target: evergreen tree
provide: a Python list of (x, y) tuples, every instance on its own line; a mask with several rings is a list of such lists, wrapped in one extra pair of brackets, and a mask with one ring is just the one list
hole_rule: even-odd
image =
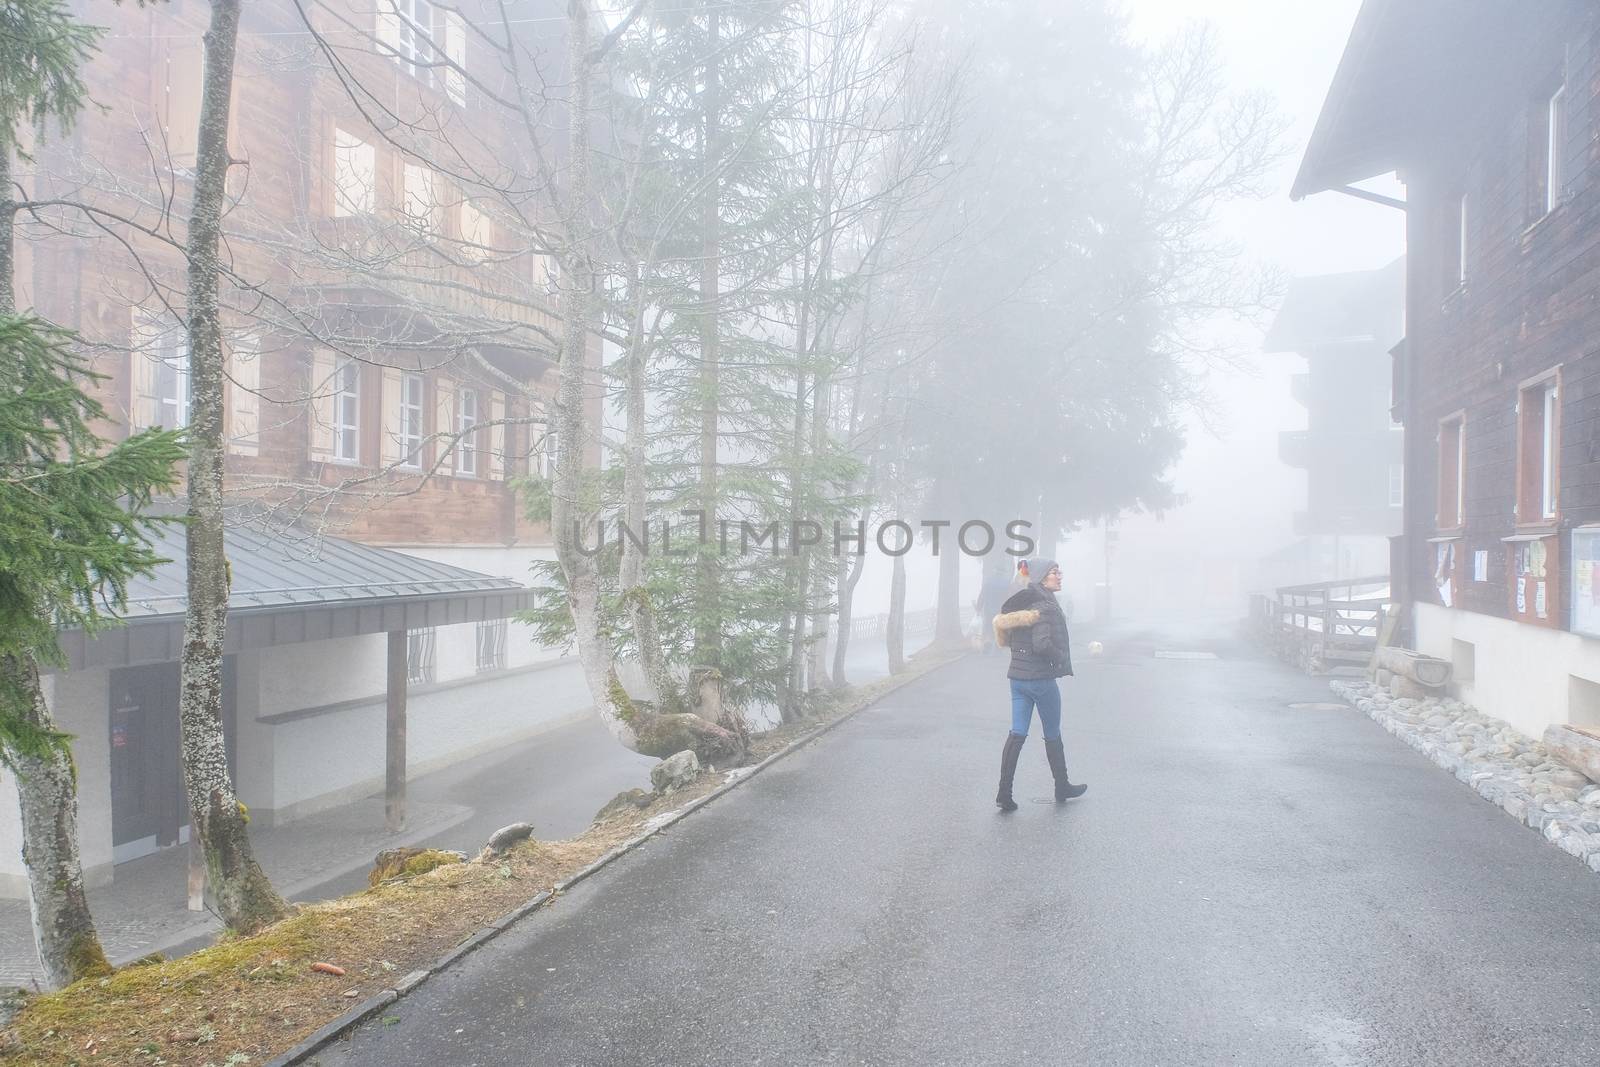
[(39, 663), (59, 664), (58, 626), (98, 627), (121, 607), (128, 579), (159, 563), (146, 538), (152, 520), (139, 513), (154, 493), (171, 486), (182, 446), (173, 434), (145, 433), (108, 449), (89, 427), (105, 413), (87, 394), (95, 378), (69, 348), (71, 337), (34, 317), (16, 314), (14, 236), (16, 210), (14, 164), (25, 157), (25, 131), (70, 126), (85, 100), (78, 68), (93, 54), (98, 31), (74, 21), (66, 7), (51, 0), (0, 0), (0, 764), (16, 775), (36, 946), (47, 981), (54, 987), (109, 970), (88, 908), (78, 847), (76, 781), (68, 736), (58, 729), (42, 694)]

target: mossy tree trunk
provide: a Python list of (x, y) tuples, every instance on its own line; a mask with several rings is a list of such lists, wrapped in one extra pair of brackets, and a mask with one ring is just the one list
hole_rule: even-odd
[(213, 0), (210, 25), (204, 39), (205, 67), (194, 191), (188, 234), (188, 330), (191, 396), (186, 537), (188, 596), (181, 670), (180, 714), (183, 762), (193, 830), (200, 839), (215, 905), (223, 922), (232, 929), (249, 933), (282, 917), (289, 911), (252, 854), (245, 813), (236, 796), (227, 763), (222, 721), (223, 654), (230, 580), (225, 552), (223, 513), (223, 355), (219, 300), (219, 240), (229, 164), (228, 131), (241, 0)]
[[(64, 739), (61, 744), (46, 746), (41, 752), (8, 752), (5, 759), (16, 775), (22, 826), (22, 855), (30, 887), (30, 908), (37, 952), (49, 987), (58, 988), (83, 978), (107, 974), (111, 971), (96, 931), (88, 905), (78, 845), (76, 779), (71, 757)], [(27, 724), (41, 732), (57, 732), (42, 694), (38, 669), (30, 657), (12, 655), (3, 658), (7, 689), (32, 705)]]
[[(16, 776), (22, 829), (22, 856), (30, 887), (30, 907), (36, 947), (48, 986), (60, 987), (82, 978), (107, 973), (110, 969), (94, 925), (84, 886), (77, 830), (76, 777), (65, 739), (60, 744), (29, 752), (7, 751), (2, 758)], [(37, 738), (59, 733), (42, 693), (38, 666), (31, 653), (0, 657), (6, 693), (24, 728)], [(11, 147), (0, 142), (0, 314), (15, 314), (14, 202)]]

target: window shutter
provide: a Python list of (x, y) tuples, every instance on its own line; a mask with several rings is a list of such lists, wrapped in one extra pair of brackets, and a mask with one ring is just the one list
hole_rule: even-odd
[(490, 418), (492, 422), (490, 429), (489, 462), (488, 471), (491, 480), (502, 480), (505, 476), (505, 445), (507, 428), (504, 422), (506, 411), (504, 395), (497, 390), (490, 393)]
[(159, 354), (160, 327), (153, 317), (141, 309), (134, 308), (130, 333), (131, 425), (134, 432), (156, 426), (158, 407), (157, 361)]
[(444, 53), (450, 65), (445, 68), (444, 81), (447, 95), (457, 106), (465, 106), (466, 102), (466, 47), (463, 17), (457, 12), (449, 11), (444, 13), (443, 25)]
[(453, 433), (455, 429), (454, 414), (454, 384), (441, 376), (436, 383), (434, 431), (439, 436), (435, 436), (434, 455), (437, 468), (436, 473), (449, 473), (453, 468), (453, 463), (447, 462), (445, 457), (451, 450), (454, 443)]
[(334, 448), (334, 380), (335, 362), (333, 352), (318, 349), (313, 355), (308, 412), (311, 423), (309, 434), (309, 456), (314, 461), (332, 461)]
[(259, 453), (260, 367), (259, 348), (253, 340), (243, 340), (231, 345), (229, 363), (230, 395), (229, 412), (232, 424), (228, 447), (235, 454), (255, 456)]
[(400, 438), (403, 383), (402, 373), (395, 369), (385, 368), (382, 372), (381, 402), (382, 406), (380, 422), (382, 464), (386, 466), (397, 463), (403, 458)]
[(378, 45), (378, 53), (386, 58), (396, 58), (400, 55), (401, 17), (395, 7), (393, 0), (378, 0), (376, 21), (376, 37)]

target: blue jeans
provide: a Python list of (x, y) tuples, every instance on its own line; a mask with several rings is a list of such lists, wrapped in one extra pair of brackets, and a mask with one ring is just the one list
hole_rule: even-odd
[(1045, 740), (1060, 740), (1061, 698), (1058, 682), (1054, 679), (1039, 679), (1027, 680), (1011, 679), (1012, 711), (1012, 721), (1011, 732), (1021, 736), (1028, 735), (1033, 709), (1037, 708)]

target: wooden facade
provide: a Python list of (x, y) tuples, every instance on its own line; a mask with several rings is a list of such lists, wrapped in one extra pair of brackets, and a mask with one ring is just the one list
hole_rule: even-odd
[[(332, 4), (310, 9), (325, 37), (319, 42), (287, 0), (248, 5), (242, 23), (233, 112), (224, 294), (230, 377), (226, 396), (229, 489), (361, 540), (392, 544), (502, 546), (548, 542), (547, 529), (525, 518), (515, 479), (548, 470), (555, 444), (545, 432), (558, 343), (554, 259), (536, 246), (539, 189), (529, 179), (521, 204), (504, 195), (532, 165), (518, 137), (466, 78), (450, 68), (409, 63), (395, 51), (401, 29), (408, 56), (428, 47), (493, 83), (461, 14), (422, 4)], [(157, 5), (80, 5), (84, 19), (108, 25), (102, 48), (84, 72), (94, 106), (68, 135), (46, 138), (24, 178), (36, 199), (87, 202), (102, 214), (55, 206), (23, 221), (20, 293), (39, 313), (78, 332), (99, 373), (112, 436), (173, 422), (186, 394), (181, 330), (184, 272), (180, 249), (191, 185), (207, 4), (196, 0)], [(326, 53), (330, 48), (365, 95), (353, 100)], [(420, 10), (426, 29), (409, 21)]]

